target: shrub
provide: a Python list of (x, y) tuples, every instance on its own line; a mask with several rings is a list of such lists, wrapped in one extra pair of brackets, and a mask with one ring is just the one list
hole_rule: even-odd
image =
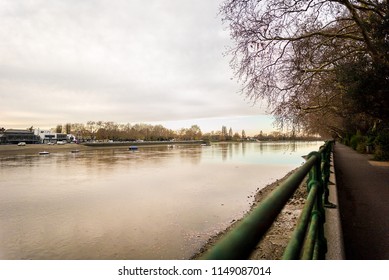
[[(363, 152), (365, 151), (365, 147), (367, 142), (366, 138), (364, 137), (359, 133), (356, 133), (358, 134), (352, 136), (350, 140), (350, 146), (355, 150), (360, 151), (358, 152)], [(363, 148), (360, 147), (364, 146), (363, 147)]]
[(381, 161), (385, 160), (389, 160), (389, 130), (387, 129), (385, 129), (378, 134), (374, 142), (375, 146), (375, 151), (374, 158), (377, 160), (381, 160)]

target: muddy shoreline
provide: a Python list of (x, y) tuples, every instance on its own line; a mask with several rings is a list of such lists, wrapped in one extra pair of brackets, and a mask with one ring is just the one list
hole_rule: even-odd
[[(109, 144), (109, 143), (105, 145), (101, 144), (91, 145), (93, 144), (82, 144), (68, 143), (63, 145), (53, 144), (55, 145), (43, 144), (28, 144), (25, 146), (19, 146), (15, 144), (8, 144), (0, 145), (0, 157), (14, 156), (17, 155), (38, 155), (39, 152), (46, 151), (51, 153), (66, 152), (70, 152), (75, 150), (82, 151), (88, 151), (106, 149), (127, 149), (131, 146), (150, 147), (167, 145), (168, 147), (169, 143), (119, 143)], [(171, 142), (170, 145), (174, 144), (185, 145), (195, 145), (200, 143)]]
[(12, 144), (0, 145), (0, 156), (27, 155), (36, 155), (40, 152), (44, 151), (53, 152), (70, 152), (73, 150), (80, 150), (78, 151), (84, 150), (91, 149), (87, 147), (82, 145), (72, 143), (72, 144), (57, 145), (39, 144), (28, 144), (25, 146), (19, 146)]

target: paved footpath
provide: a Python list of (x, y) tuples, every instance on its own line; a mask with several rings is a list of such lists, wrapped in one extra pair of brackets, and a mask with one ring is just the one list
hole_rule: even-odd
[(369, 157), (366, 155), (359, 154), (350, 148), (341, 144), (336, 143), (334, 150), (334, 162), (338, 192), (339, 208), (342, 226), (345, 255), (345, 259), (374, 260), (389, 260), (389, 166), (377, 166), (369, 163)]

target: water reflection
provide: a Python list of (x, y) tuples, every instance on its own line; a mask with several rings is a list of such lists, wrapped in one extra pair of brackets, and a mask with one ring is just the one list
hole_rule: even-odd
[(237, 144), (215, 144), (209, 147), (191, 146), (169, 148), (165, 147), (144, 147), (135, 152), (124, 149), (83, 151), (77, 154), (65, 153), (53, 153), (46, 157), (36, 156), (20, 156), (0, 158), (0, 259), (178, 259), (190, 257), (209, 237), (227, 226), (232, 219), (237, 219), (248, 209), (250, 200), (246, 198), (257, 189), (279, 178), (303, 162), (301, 156), (319, 147), (320, 143), (250, 143)]

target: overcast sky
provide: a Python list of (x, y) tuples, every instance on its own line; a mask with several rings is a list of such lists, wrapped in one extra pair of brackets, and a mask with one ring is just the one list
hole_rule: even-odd
[(271, 118), (263, 116), (265, 110), (258, 105), (253, 106), (239, 94), (240, 85), (233, 77), (233, 73), (229, 66), (230, 57), (223, 55), (227, 46), (231, 45), (228, 31), (221, 21), (218, 11), (221, 0), (84, 0), (0, 0), (0, 125), (9, 128), (25, 128), (30, 126), (48, 128), (69, 122), (112, 121), (119, 123), (160, 123), (172, 128), (199, 124), (203, 131), (220, 129), (221, 124), (229, 126), (235, 125), (234, 130), (271, 130)]

